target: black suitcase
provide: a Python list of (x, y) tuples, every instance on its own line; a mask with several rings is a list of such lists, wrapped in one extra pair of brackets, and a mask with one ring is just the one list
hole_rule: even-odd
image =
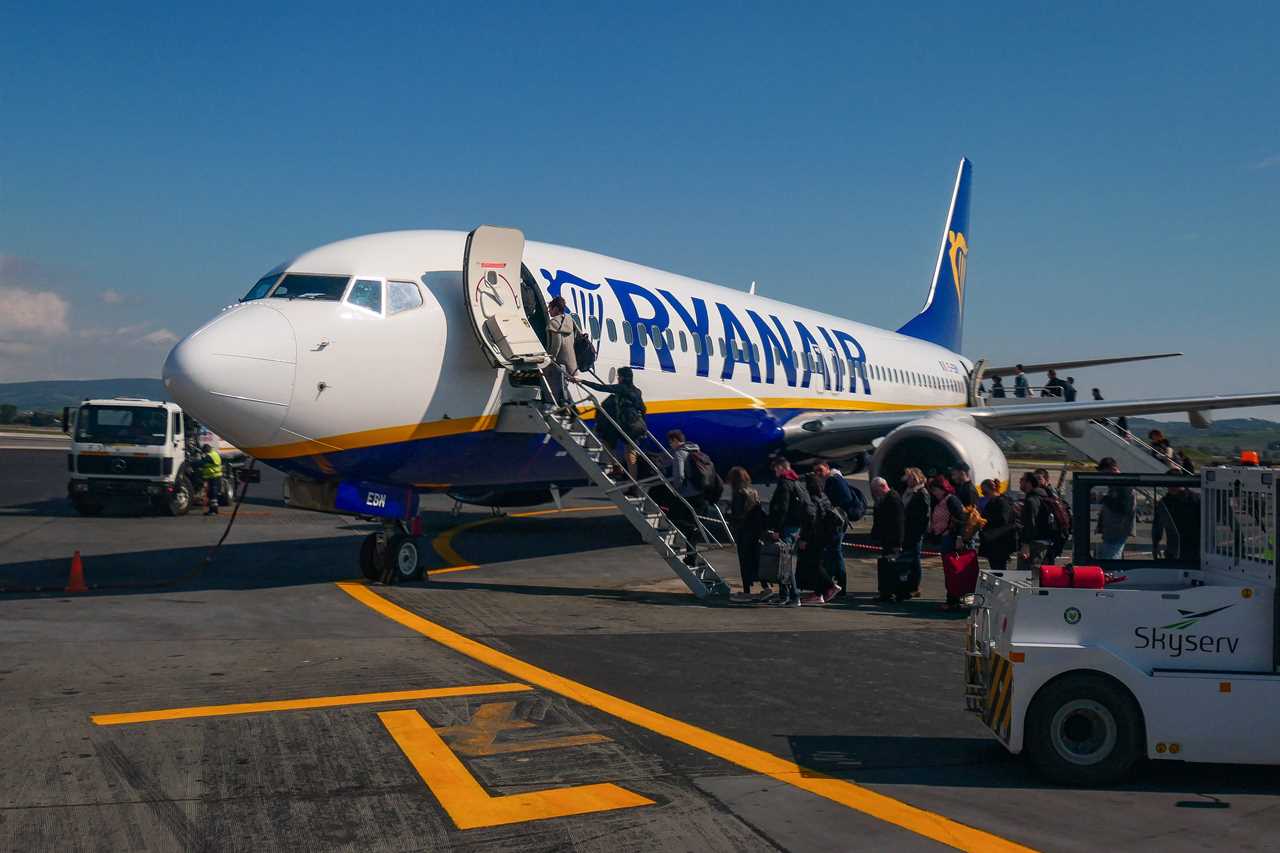
[(914, 559), (901, 557), (880, 557), (877, 562), (878, 590), (881, 599), (889, 599), (906, 600), (919, 585), (920, 579), (917, 573)]

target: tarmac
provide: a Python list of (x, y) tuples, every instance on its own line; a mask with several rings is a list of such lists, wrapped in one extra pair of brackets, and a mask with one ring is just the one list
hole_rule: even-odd
[[(455, 518), (445, 497), (425, 500), (424, 582), (389, 587), (365, 585), (355, 563), (368, 523), (286, 508), (274, 473), (252, 488), (224, 545), (209, 556), (229, 516), (75, 515), (65, 499), (65, 454), (46, 450), (0, 450), (0, 589), (0, 628), (0, 849), (7, 850), (860, 850), (1265, 850), (1280, 845), (1280, 787), (1271, 768), (1145, 764), (1132, 782), (1106, 790), (1064, 790), (1045, 785), (962, 708), (962, 619), (940, 612), (941, 573), (927, 567), (923, 598), (897, 606), (875, 602), (873, 560), (850, 561), (851, 595), (831, 605), (793, 609), (702, 605), (693, 599), (607, 502), (588, 491), (571, 493), (563, 511), (543, 506), (498, 517), (472, 506)], [(82, 556), (90, 593), (63, 595), (71, 553)], [(735, 560), (726, 552), (712, 558), (737, 587)]]

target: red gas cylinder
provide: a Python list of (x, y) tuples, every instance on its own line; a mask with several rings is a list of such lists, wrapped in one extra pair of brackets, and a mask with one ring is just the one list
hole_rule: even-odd
[(1104, 587), (1106, 582), (1105, 574), (1099, 566), (1071, 566), (1042, 565), (1039, 571), (1039, 586), (1046, 588), (1075, 588), (1100, 589)]

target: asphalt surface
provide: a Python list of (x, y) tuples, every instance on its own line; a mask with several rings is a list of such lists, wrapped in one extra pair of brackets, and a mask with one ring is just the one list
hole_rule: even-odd
[[(997, 849), (1002, 840), (1045, 850), (1275, 849), (1280, 833), (1280, 790), (1272, 769), (1166, 764), (1145, 767), (1132, 783), (1109, 790), (1063, 790), (1045, 786), (961, 709), (961, 621), (939, 612), (941, 577), (927, 570), (923, 598), (897, 607), (876, 604), (871, 561), (851, 562), (852, 594), (844, 603), (796, 610), (699, 605), (603, 501), (573, 494), (569, 512), (493, 519), (473, 507), (454, 519), (444, 499), (427, 500), (424, 561), (435, 573), (425, 582), (395, 587), (338, 586), (357, 577), (356, 556), (370, 525), (284, 508), (275, 476), (252, 489), (224, 545), (209, 558), (228, 516), (169, 518), (116, 510), (97, 518), (78, 518), (65, 501), (65, 455), (55, 451), (0, 450), (0, 588), (0, 633), (0, 850), (940, 850), (926, 830), (934, 816), (971, 849)], [(322, 707), (227, 709), (180, 718), (101, 724), (94, 715), (337, 696)], [(78, 548), (92, 592), (78, 595), (26, 591), (65, 585), (70, 556)], [(751, 755), (800, 766), (795, 774), (752, 771)], [(492, 692), (426, 698), (401, 692), (446, 689)], [(850, 796), (818, 796), (829, 775)], [(681, 740), (669, 726), (695, 727), (700, 734)], [(714, 560), (737, 585), (732, 558)]]

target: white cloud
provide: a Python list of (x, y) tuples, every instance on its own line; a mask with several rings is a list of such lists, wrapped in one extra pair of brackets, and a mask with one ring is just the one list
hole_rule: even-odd
[(1263, 169), (1280, 166), (1280, 151), (1262, 159), (1253, 164), (1252, 168), (1257, 169)]
[(152, 345), (171, 345), (177, 342), (179, 338), (176, 334), (166, 328), (161, 328), (142, 336), (136, 342)]
[(66, 300), (52, 291), (33, 291), (22, 288), (0, 286), (0, 333), (22, 332), (48, 335), (66, 333), (68, 329), (67, 318), (69, 306)]
[(12, 357), (20, 356), (29, 354), (35, 351), (36, 347), (32, 344), (20, 341), (6, 341), (0, 340), (0, 355)]
[(122, 294), (114, 289), (108, 288), (100, 293), (100, 298), (103, 303), (111, 305), (119, 304), (125, 301), (126, 297)]

